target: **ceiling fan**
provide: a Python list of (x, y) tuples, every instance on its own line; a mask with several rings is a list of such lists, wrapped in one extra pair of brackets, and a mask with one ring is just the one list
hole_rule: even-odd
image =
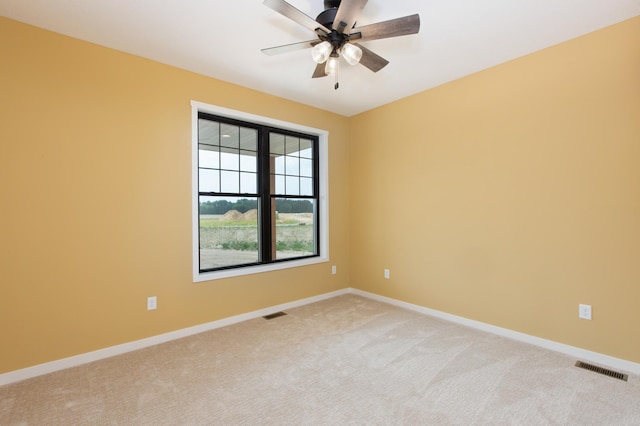
[(359, 42), (414, 34), (418, 33), (420, 26), (420, 19), (418, 14), (407, 16), (356, 28), (355, 24), (368, 0), (324, 0), (324, 11), (319, 14), (315, 20), (299, 10), (284, 0), (264, 0), (263, 4), (284, 16), (307, 28), (316, 34), (316, 39), (263, 49), (261, 51), (268, 55), (273, 55), (312, 47), (312, 57), (317, 65), (312, 77), (317, 78), (331, 75), (335, 77), (335, 90), (339, 87), (338, 79), (339, 61), (341, 56), (351, 65), (361, 64), (372, 71), (377, 73), (390, 62), (358, 43)]

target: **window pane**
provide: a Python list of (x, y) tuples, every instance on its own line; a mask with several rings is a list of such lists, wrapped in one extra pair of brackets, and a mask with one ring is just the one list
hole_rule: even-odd
[(199, 149), (199, 167), (210, 168), (219, 168), (220, 164), (220, 158), (218, 148), (213, 148), (209, 149)]
[(313, 142), (311, 140), (305, 139), (301, 139), (300, 142), (300, 157), (309, 158), (313, 158), (313, 154), (312, 147)]
[(224, 147), (228, 147), (232, 148), (239, 149), (240, 143), (240, 129), (238, 126), (222, 123), (220, 125), (220, 145)]
[(199, 171), (199, 192), (219, 192), (220, 190), (219, 170), (201, 169)]
[(199, 231), (200, 269), (203, 270), (243, 264), (255, 263), (259, 261), (258, 216), (258, 199), (254, 197), (241, 199), (228, 197), (212, 197), (200, 196), (199, 201)]
[(247, 151), (240, 151), (240, 170), (248, 172), (257, 172), (257, 158), (255, 152)]
[(225, 151), (221, 153), (221, 169), (232, 170), (239, 170), (240, 164), (240, 160), (239, 162), (240, 157), (238, 152), (233, 152)]
[(276, 175), (275, 178), (275, 189), (274, 193), (277, 194), (285, 194), (285, 177), (282, 175)]
[(287, 156), (286, 159), (286, 167), (285, 165), (287, 175), (299, 175), (299, 158), (297, 157)]
[(257, 130), (243, 127), (240, 127), (240, 148), (244, 150), (248, 150), (256, 152), (257, 150), (257, 141), (258, 139), (257, 134)]
[(312, 160), (308, 159), (301, 158), (300, 161), (300, 176), (309, 177), (313, 177), (313, 164)]
[(300, 178), (300, 195), (310, 196), (314, 196), (313, 189), (313, 179), (311, 178)]
[(291, 155), (299, 155), (297, 154), (300, 149), (300, 142), (299, 138), (291, 136), (286, 136), (285, 141), (286, 139), (285, 146), (286, 154)]
[(239, 193), (239, 172), (226, 171), (222, 170), (221, 173), (221, 192), (232, 193)]
[(304, 199), (274, 199), (276, 213), (277, 212), (275, 221), (276, 235), (276, 259), (281, 259), (313, 255), (316, 254), (316, 237), (315, 233), (316, 213), (315, 203), (313, 201)]
[(299, 180), (300, 179), (296, 176), (288, 176), (287, 174), (286, 179), (286, 195), (300, 195)]
[(199, 144), (215, 145), (219, 145), (219, 123), (215, 121), (200, 119), (199, 118), (198, 123), (199, 128), (198, 139)]
[(273, 170), (271, 171), (277, 174), (284, 174), (285, 172), (285, 158), (287, 157), (281, 156), (273, 156), (273, 154), (271, 158), (272, 160), (272, 164)]
[(285, 139), (284, 135), (274, 133), (270, 133), (270, 153), (277, 156), (285, 154)]
[(257, 194), (257, 173), (250, 173), (240, 172), (240, 192), (244, 194), (250, 193), (251, 194)]

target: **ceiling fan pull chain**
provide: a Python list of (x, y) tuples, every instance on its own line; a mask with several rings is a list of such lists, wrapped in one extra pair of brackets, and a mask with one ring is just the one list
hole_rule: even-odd
[(335, 79), (334, 90), (338, 90), (339, 86), (339, 71), (340, 67), (339, 66), (336, 68), (335, 75)]

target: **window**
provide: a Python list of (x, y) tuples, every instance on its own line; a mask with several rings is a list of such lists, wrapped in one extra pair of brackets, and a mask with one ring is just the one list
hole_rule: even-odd
[(316, 263), (327, 260), (326, 158), (327, 132), (203, 104), (192, 102), (194, 126), (193, 158), (194, 228), (194, 282)]

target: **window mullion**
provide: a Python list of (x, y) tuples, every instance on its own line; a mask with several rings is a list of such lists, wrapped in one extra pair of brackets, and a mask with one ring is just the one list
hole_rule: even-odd
[(272, 206), (271, 191), (272, 187), (271, 176), (271, 157), (269, 147), (269, 132), (265, 130), (259, 130), (259, 137), (258, 145), (259, 157), (259, 188), (261, 208), (260, 213), (261, 262), (270, 262), (273, 258), (274, 251), (272, 246), (273, 236), (276, 232), (272, 228), (273, 221), (272, 218)]

